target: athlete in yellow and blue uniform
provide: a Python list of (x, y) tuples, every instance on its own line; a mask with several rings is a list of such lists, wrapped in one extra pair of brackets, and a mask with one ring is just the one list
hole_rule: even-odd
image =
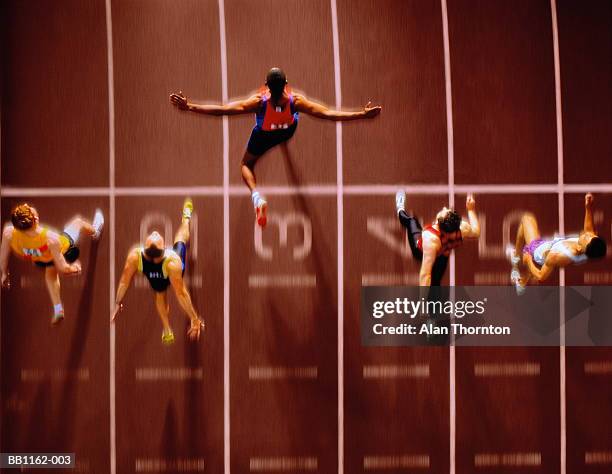
[(267, 221), (267, 202), (256, 189), (256, 181), (254, 171), (255, 163), (266, 151), (290, 139), (295, 132), (298, 122), (298, 113), (302, 112), (318, 118), (335, 121), (344, 121), (375, 117), (380, 113), (381, 107), (368, 104), (360, 111), (350, 112), (332, 110), (322, 105), (307, 99), (302, 95), (292, 93), (288, 87), (285, 73), (279, 68), (271, 68), (267, 75), (265, 87), (256, 94), (245, 100), (241, 100), (222, 105), (197, 104), (186, 98), (182, 92), (170, 94), (170, 102), (182, 110), (212, 115), (233, 115), (255, 113), (256, 122), (241, 163), (241, 169), (243, 180), (250, 190), (258, 224), (263, 227)]
[(95, 240), (99, 239), (104, 223), (103, 215), (100, 209), (96, 210), (92, 224), (80, 217), (76, 217), (67, 224), (61, 233), (39, 222), (39, 215), (35, 208), (26, 203), (14, 208), (11, 214), (11, 224), (6, 225), (3, 231), (3, 237), (0, 249), (0, 269), (2, 285), (9, 286), (8, 263), (9, 255), (11, 251), (17, 256), (36, 265), (45, 269), (45, 280), (54, 308), (52, 323), (56, 324), (64, 318), (64, 310), (60, 295), (60, 285), (59, 274), (69, 275), (80, 273), (81, 267), (78, 261), (79, 253), (78, 243), (81, 233), (85, 233)]
[(193, 202), (189, 198), (184, 201), (182, 216), (182, 222), (175, 236), (173, 249), (165, 248), (164, 238), (157, 232), (151, 233), (147, 238), (144, 245), (135, 247), (128, 253), (116, 294), (115, 306), (110, 320), (114, 322), (118, 314), (123, 308), (123, 300), (134, 276), (137, 272), (142, 273), (148, 281), (155, 296), (155, 304), (163, 326), (162, 339), (163, 344), (172, 344), (175, 339), (169, 320), (169, 307), (167, 297), (167, 288), (172, 286), (182, 309), (187, 315), (191, 323), (187, 335), (193, 340), (197, 340), (204, 325), (193, 306), (190, 295), (185, 285), (183, 277), (185, 269), (187, 247), (190, 237), (190, 232), (189, 228), (193, 212)]

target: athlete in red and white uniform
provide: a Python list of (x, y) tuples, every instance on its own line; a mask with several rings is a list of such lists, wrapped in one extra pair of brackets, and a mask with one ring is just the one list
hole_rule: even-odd
[(343, 121), (377, 117), (381, 110), (381, 106), (373, 106), (369, 103), (361, 110), (352, 112), (332, 110), (325, 106), (309, 100), (302, 95), (293, 93), (288, 87), (285, 73), (279, 68), (271, 68), (267, 75), (265, 87), (256, 94), (245, 100), (241, 100), (222, 105), (197, 104), (185, 97), (182, 92), (170, 94), (170, 102), (182, 110), (212, 115), (233, 115), (255, 113), (256, 123), (254, 127), (241, 163), (241, 171), (244, 182), (250, 190), (258, 224), (262, 227), (266, 225), (267, 202), (256, 189), (256, 181), (254, 171), (257, 160), (267, 151), (277, 145), (291, 139), (297, 127), (299, 111), (324, 120)]
[(436, 216), (436, 220), (423, 228), (416, 217), (408, 214), (405, 210), (405, 202), (406, 196), (404, 191), (398, 191), (396, 195), (396, 210), (401, 224), (406, 228), (410, 247), (414, 258), (421, 262), (419, 281), (419, 286), (440, 286), (446, 269), (451, 251), (463, 244), (464, 239), (478, 238), (480, 234), (479, 222), (475, 209), (475, 199), (469, 194), (466, 201), (468, 221), (462, 220), (460, 215), (455, 210), (444, 207)]

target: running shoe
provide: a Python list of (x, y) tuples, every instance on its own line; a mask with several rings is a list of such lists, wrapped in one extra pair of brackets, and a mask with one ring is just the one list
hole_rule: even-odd
[(167, 330), (169, 331), (164, 330), (162, 334), (162, 343), (165, 345), (172, 345), (175, 341), (174, 332), (173, 334), (172, 330)]
[(516, 255), (515, 248), (515, 246), (509, 243), (506, 247), (506, 255), (513, 267), (518, 267), (518, 266), (520, 262), (520, 257)]
[(405, 208), (406, 194), (404, 190), (398, 190), (396, 194), (395, 199), (396, 205), (396, 209), (398, 213), (403, 210), (405, 210)]
[(194, 208), (192, 199), (188, 197), (187, 197), (184, 202), (182, 212), (182, 219), (183, 221), (190, 220), (192, 217), (193, 212)]
[(99, 240), (100, 237), (103, 230), (104, 224), (104, 217), (101, 209), (97, 208), (95, 212), (92, 224), (92, 226), (94, 229), (94, 233), (92, 236), (93, 240)]
[(64, 319), (64, 313), (63, 311), (59, 313), (54, 313), (51, 318), (51, 324), (52, 326), (56, 326), (60, 324)]
[(255, 209), (256, 213), (256, 217), (257, 223), (262, 228), (266, 226), (267, 222), (267, 204), (266, 199), (260, 198), (257, 205)]

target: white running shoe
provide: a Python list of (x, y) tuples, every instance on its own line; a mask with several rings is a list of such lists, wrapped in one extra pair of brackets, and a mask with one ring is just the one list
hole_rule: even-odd
[(506, 247), (506, 255), (507, 257), (510, 261), (513, 267), (513, 268), (518, 266), (520, 262), (520, 257), (516, 255), (515, 248), (515, 246), (509, 243)]
[(396, 210), (398, 214), (401, 210), (405, 210), (405, 208), (406, 194), (404, 190), (400, 190), (396, 192), (395, 200), (396, 204)]
[(513, 268), (510, 275), (511, 281), (514, 284), (517, 295), (519, 296), (523, 295), (526, 290), (526, 286), (522, 285), (520, 282), (521, 276), (519, 271), (518, 268)]
[(99, 240), (100, 237), (103, 230), (104, 224), (104, 217), (101, 209), (97, 208), (95, 212), (92, 224), (92, 226), (94, 229), (94, 233), (92, 236), (92, 240)]

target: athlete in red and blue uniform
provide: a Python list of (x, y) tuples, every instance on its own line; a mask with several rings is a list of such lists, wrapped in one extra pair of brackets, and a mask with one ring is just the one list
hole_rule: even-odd
[(381, 112), (381, 106), (372, 106), (369, 102), (362, 110), (353, 112), (331, 110), (325, 106), (309, 100), (299, 94), (295, 94), (289, 89), (285, 73), (279, 68), (271, 68), (267, 75), (265, 87), (256, 94), (246, 99), (223, 105), (215, 105), (197, 104), (185, 97), (182, 92), (170, 94), (170, 101), (181, 110), (197, 112), (212, 115), (233, 115), (255, 113), (256, 121), (241, 163), (241, 171), (243, 180), (250, 189), (258, 225), (266, 226), (267, 202), (257, 191), (254, 170), (256, 161), (268, 150), (290, 139), (297, 129), (299, 111), (318, 118), (336, 121), (345, 121), (366, 118), (373, 118)]

